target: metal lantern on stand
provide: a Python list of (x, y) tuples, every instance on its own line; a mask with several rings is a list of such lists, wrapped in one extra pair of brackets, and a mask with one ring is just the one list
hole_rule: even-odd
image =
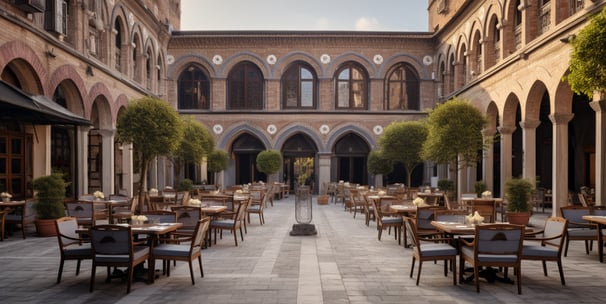
[(312, 198), (311, 191), (309, 186), (299, 186), (296, 191), (295, 202), (295, 218), (298, 224), (294, 224), (292, 229), (290, 233), (291, 236), (304, 235), (316, 235), (317, 233), (316, 229), (314, 224), (311, 224), (312, 218)]

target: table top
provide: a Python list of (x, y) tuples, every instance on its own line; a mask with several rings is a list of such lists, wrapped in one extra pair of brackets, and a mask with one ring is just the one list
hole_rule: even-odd
[(412, 205), (391, 205), (390, 208), (391, 211), (398, 213), (405, 213), (416, 212), (416, 206)]
[[(144, 224), (130, 225), (133, 234), (153, 234), (160, 235), (175, 231), (184, 225), (181, 223), (159, 223), (153, 224)], [(76, 231), (76, 233), (88, 233), (90, 228), (86, 227), (79, 227)], [(129, 224), (114, 224), (120, 226), (129, 226)]]
[(606, 216), (588, 215), (584, 215), (586, 216), (581, 217), (585, 220), (596, 223), (606, 225)]
[(215, 214), (220, 213), (226, 210), (228, 208), (225, 206), (207, 206), (205, 207), (200, 207), (201, 212), (205, 214)]
[[(448, 234), (457, 235), (471, 235), (475, 234), (475, 229), (476, 225), (470, 224), (465, 224), (457, 222), (436, 221), (432, 221), (431, 224), (433, 226), (437, 229)], [(530, 227), (526, 227), (525, 230), (526, 233), (535, 231)], [(488, 224), (509, 224), (506, 222), (501, 223), (485, 223)], [(484, 225), (483, 223), (479, 225)]]
[(4, 202), (0, 201), (0, 207), (12, 207), (21, 206), (25, 205), (25, 201), (14, 201)]

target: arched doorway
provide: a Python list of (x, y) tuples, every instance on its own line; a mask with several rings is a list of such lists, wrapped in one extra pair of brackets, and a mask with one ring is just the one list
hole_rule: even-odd
[(370, 150), (368, 144), (356, 134), (350, 133), (345, 135), (336, 142), (333, 152), (334, 154), (333, 176), (335, 176), (337, 180), (347, 181), (353, 183), (366, 184), (368, 183), (367, 162), (367, 156)]
[(259, 172), (256, 168), (256, 156), (262, 151), (266, 150), (266, 148), (260, 140), (252, 135), (247, 133), (244, 133), (235, 140), (232, 146), (232, 157), (235, 161), (235, 183), (239, 185), (246, 184), (261, 180), (266, 180), (266, 174)]
[(313, 141), (307, 136), (303, 134), (296, 134), (289, 138), (284, 144), (282, 148), (283, 162), (283, 172), (284, 182), (290, 186), (290, 189), (294, 189), (299, 179), (304, 180), (306, 184), (310, 185), (312, 190), (312, 191), (318, 187), (314, 187), (317, 180), (316, 173), (316, 161), (317, 147)]

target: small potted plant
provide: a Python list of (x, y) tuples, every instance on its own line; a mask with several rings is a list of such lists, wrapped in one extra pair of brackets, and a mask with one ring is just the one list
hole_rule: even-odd
[(477, 196), (478, 197), (482, 197), (482, 195), (487, 189), (486, 183), (482, 180), (478, 181), (476, 181), (474, 185), (474, 190)]
[(57, 232), (56, 231), (54, 221), (59, 218), (65, 215), (64, 203), (66, 190), (68, 183), (65, 182), (61, 173), (52, 173), (51, 175), (43, 176), (37, 178), (33, 180), (33, 188), (36, 192), (37, 204), (36, 203), (37, 218), (35, 223), (37, 230), (39, 236), (55, 236)]
[(530, 181), (523, 179), (515, 178), (507, 181), (505, 184), (505, 198), (507, 202), (507, 218), (509, 222), (513, 224), (526, 225), (528, 224), (530, 217), (530, 212), (532, 208), (531, 199), (531, 195), (534, 188)]

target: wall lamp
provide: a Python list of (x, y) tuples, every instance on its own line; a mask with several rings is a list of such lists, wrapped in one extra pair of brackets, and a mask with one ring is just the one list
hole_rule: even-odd
[(564, 37), (560, 38), (560, 41), (563, 43), (569, 43), (576, 38), (576, 35), (574, 34), (570, 34)]
[(89, 76), (94, 76), (94, 73), (92, 68), (89, 64), (86, 69), (86, 74)]
[(54, 52), (54, 48), (50, 48), (52, 49), (45, 50), (47, 51), (45, 52), (47, 56), (51, 58), (55, 58), (57, 56)]

